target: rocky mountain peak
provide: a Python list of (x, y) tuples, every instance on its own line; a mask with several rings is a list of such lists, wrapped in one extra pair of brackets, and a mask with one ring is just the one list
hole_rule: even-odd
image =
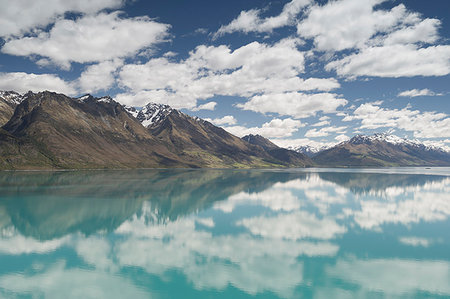
[(7, 102), (8, 103), (13, 105), (17, 105), (21, 103), (23, 100), (25, 96), (14, 91), (0, 91), (0, 98)]
[(139, 111), (133, 107), (126, 106), (125, 109), (137, 119), (141, 122), (144, 127), (149, 127), (163, 120), (171, 113), (176, 110), (170, 107), (169, 105), (154, 103), (151, 102), (146, 105)]

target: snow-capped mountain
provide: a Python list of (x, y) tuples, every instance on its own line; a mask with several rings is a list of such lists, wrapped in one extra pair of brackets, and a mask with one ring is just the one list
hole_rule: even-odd
[(105, 96), (98, 98), (95, 97), (89, 94), (87, 94), (77, 98), (75, 99), (81, 102), (87, 102), (91, 101), (108, 103), (116, 102), (109, 96)]
[(444, 147), (431, 144), (425, 144), (417, 140), (410, 140), (393, 135), (383, 133), (380, 133), (369, 136), (365, 135), (357, 135), (347, 141), (342, 142), (335, 146), (321, 152), (314, 156), (313, 159), (318, 165), (335, 166), (450, 166), (450, 151)]
[(23, 101), (26, 96), (13, 91), (0, 91), (0, 127), (7, 123), (10, 119), (12, 116), (17, 105), (18, 105)]
[(156, 123), (160, 122), (164, 119), (173, 111), (176, 109), (173, 109), (168, 105), (153, 103), (149, 103), (140, 110), (137, 110), (135, 107), (125, 106), (125, 109), (132, 115), (141, 122), (144, 127), (149, 127)]
[(377, 133), (371, 136), (365, 135), (357, 135), (347, 141), (342, 143), (361, 144), (371, 144), (377, 142), (385, 142), (394, 145), (401, 145), (406, 146), (415, 147), (421, 150), (430, 151), (435, 151), (450, 152), (450, 148), (446, 146), (442, 146), (429, 142), (425, 143), (420, 141), (416, 139), (412, 140), (385, 133)]
[(288, 147), (288, 149), (296, 151), (296, 152), (304, 154), (310, 157), (312, 157), (319, 153), (320, 152), (330, 148), (330, 146), (326, 146), (316, 147), (308, 145), (304, 145), (302, 146), (292, 147)]
[(13, 91), (0, 91), (0, 99), (2, 99), (6, 102), (10, 104), (16, 105), (20, 104), (23, 100), (24, 99), (24, 95), (18, 93)]

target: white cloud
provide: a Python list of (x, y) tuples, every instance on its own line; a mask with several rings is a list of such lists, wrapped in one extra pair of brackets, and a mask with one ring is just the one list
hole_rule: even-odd
[(338, 127), (332, 126), (334, 127), (325, 127), (318, 130), (314, 128), (309, 130), (305, 133), (305, 137), (324, 137), (329, 136), (330, 133), (343, 133), (345, 132), (347, 128), (346, 126), (342, 126)]
[(290, 92), (305, 90), (310, 91), (322, 90), (327, 91), (341, 87), (335, 78), (313, 78), (303, 79), (298, 76), (304, 71), (304, 53), (297, 49), (298, 39), (284, 39), (272, 45), (256, 42), (245, 45), (232, 51), (228, 46), (209, 46), (201, 45), (191, 52), (187, 59), (175, 62), (165, 57), (152, 59), (144, 64), (130, 64), (123, 67), (120, 73), (119, 83), (128, 91), (120, 96), (127, 100), (127, 104), (138, 103), (142, 100), (144, 94), (163, 93), (171, 99), (163, 102), (176, 102), (180, 107), (189, 108), (195, 108), (197, 100), (207, 99), (217, 95), (245, 97), (251, 97), (255, 95)]
[(77, 84), (81, 92), (87, 93), (91, 93), (96, 92), (102, 90), (107, 90), (115, 84), (116, 80), (116, 73), (118, 68), (123, 65), (123, 60), (119, 59), (117, 59), (110, 61), (106, 61), (96, 64), (89, 66), (83, 71), (78, 79)]
[(311, 8), (306, 18), (298, 24), (297, 30), (299, 35), (306, 38), (313, 38), (315, 46), (319, 51), (338, 51), (346, 49), (361, 48), (377, 33), (385, 33), (389, 32), (399, 25), (406, 25), (418, 20), (417, 14), (408, 12), (403, 4), (397, 6), (390, 10), (373, 10), (375, 6), (387, 0), (343, 0), (341, 1), (331, 1), (322, 6), (316, 5)]
[(0, 236), (0, 252), (6, 254), (10, 255), (33, 254), (31, 253), (40, 254), (44, 254), (55, 250), (69, 243), (71, 238), (67, 236), (62, 238), (44, 241), (40, 241), (29, 237), (25, 237), (21, 235), (15, 231), (11, 231), (6, 234), (3, 230)]
[(361, 105), (354, 111), (352, 115), (346, 116), (343, 121), (361, 120), (361, 129), (375, 129), (384, 127), (402, 129), (406, 131), (412, 131), (417, 138), (443, 138), (450, 137), (450, 132), (448, 128), (450, 127), (450, 118), (446, 113), (428, 112), (422, 112), (418, 110), (411, 110), (410, 105), (402, 109), (395, 109), (381, 108), (379, 103), (366, 103)]
[(296, 17), (299, 12), (308, 5), (310, 4), (311, 0), (293, 0), (284, 6), (282, 12), (277, 16), (264, 18), (260, 18), (261, 10), (257, 9), (253, 9), (248, 11), (241, 11), (239, 16), (228, 24), (220, 27), (218, 31), (214, 35), (214, 39), (227, 33), (240, 32), (248, 33), (251, 32), (270, 32), (274, 29), (289, 25), (293, 25)]
[(17, 273), (4, 275), (0, 277), (0, 287), (10, 293), (19, 294), (25, 296), (32, 294), (38, 294), (43, 297), (48, 298), (148, 298), (152, 296), (136, 286), (128, 279), (107, 272), (99, 271), (89, 271), (72, 267), (66, 267), (64, 262), (58, 262), (47, 269), (34, 273)]
[(197, 99), (190, 94), (182, 93), (174, 93), (167, 91), (163, 89), (158, 89), (156, 90), (146, 90), (140, 91), (136, 93), (125, 93), (117, 94), (114, 99), (115, 100), (123, 104), (136, 107), (141, 107), (150, 102), (170, 105), (172, 108), (179, 109), (183, 108), (192, 109), (197, 106)]
[[(185, 218), (165, 224), (157, 225), (148, 223), (143, 216), (139, 218), (135, 216), (121, 225), (116, 232), (124, 237), (114, 249), (119, 265), (142, 267), (147, 273), (161, 275), (168, 270), (177, 270), (183, 273), (196, 289), (210, 289), (223, 290), (231, 285), (249, 294), (255, 295), (268, 290), (283, 297), (292, 297), (294, 288), (302, 282), (302, 262), (297, 258), (302, 255), (315, 256), (334, 256), (338, 249), (337, 245), (327, 242), (297, 242), (290, 240), (275, 240), (259, 238), (255, 238), (248, 234), (228, 235), (214, 235), (210, 232), (194, 229), (198, 218)], [(198, 263), (198, 256), (206, 257), (208, 263)], [(271, 271), (263, 271), (262, 267), (271, 269)], [(229, 267), (229, 261), (234, 267)]]
[(169, 25), (156, 22), (147, 17), (122, 18), (119, 11), (111, 13), (101, 13), (97, 15), (87, 15), (74, 20), (58, 19), (49, 32), (39, 31), (33, 36), (7, 40), (2, 49), (3, 53), (20, 56), (38, 55), (49, 59), (54, 63), (68, 70), (71, 62), (83, 63), (104, 61), (134, 55), (143, 49), (163, 41), (166, 36)]
[(259, 216), (257, 217), (244, 219), (237, 222), (237, 224), (246, 227), (252, 234), (266, 238), (270, 238), (292, 240), (297, 240), (305, 238), (311, 238), (325, 240), (334, 238), (338, 235), (345, 233), (347, 230), (345, 227), (338, 224), (331, 218), (324, 218), (320, 219), (315, 216), (304, 211), (299, 211), (287, 214), (279, 214), (273, 217)]
[(428, 89), (413, 89), (411, 90), (406, 90), (401, 92), (396, 96), (401, 97), (410, 97), (427, 96), (432, 96), (436, 95), (436, 93)]
[(355, 77), (362, 76), (393, 77), (432, 76), (442, 76), (450, 73), (450, 45), (432, 45), (439, 39), (438, 30), (442, 23), (437, 19), (423, 19), (420, 14), (410, 11), (402, 4), (387, 10), (376, 8), (380, 4), (388, 0), (342, 0), (340, 1), (330, 1), (324, 5), (316, 5), (310, 8), (306, 17), (298, 25), (297, 30), (299, 35), (305, 38), (313, 39), (316, 51), (335, 51), (350, 50), (351, 54), (330, 62), (325, 66), (328, 71), (334, 70), (341, 76)]
[(211, 119), (209, 118), (205, 118), (205, 120), (210, 122), (218, 126), (227, 125), (233, 125), (237, 123), (237, 120), (231, 115), (227, 115), (221, 118)]
[(329, 93), (308, 94), (296, 92), (288, 92), (286, 93), (282, 93), (258, 95), (253, 96), (250, 100), (243, 104), (236, 105), (240, 108), (262, 113), (277, 113), (280, 115), (288, 115), (297, 118), (304, 118), (316, 115), (317, 112), (330, 113), (334, 113), (338, 107), (346, 105), (347, 101), (335, 94)]
[(88, 0), (24, 0), (18, 1), (0, 0), (0, 7), (3, 7), (0, 11), (0, 36), (20, 35), (28, 31), (31, 31), (37, 27), (43, 27), (55, 21), (57, 17), (62, 15), (66, 12), (75, 12), (91, 14), (98, 12), (106, 8), (117, 8), (123, 5), (124, 0), (98, 0), (94, 1)]
[(5, 90), (13, 90), (20, 93), (24, 93), (28, 91), (40, 92), (41, 91), (46, 90), (63, 93), (69, 95), (76, 95), (76, 91), (73, 85), (52, 74), (37, 74), (18, 72), (14, 72), (12, 73), (0, 73), (0, 89)]
[(271, 188), (261, 192), (257, 192), (253, 193), (242, 192), (235, 194), (231, 196), (225, 201), (219, 201), (214, 204), (214, 208), (222, 211), (227, 213), (231, 213), (238, 205), (255, 205), (267, 207), (274, 211), (290, 211), (299, 210), (301, 205), (300, 199), (293, 194), (291, 190), (285, 190), (278, 188)]
[(369, 297), (375, 292), (379, 293), (388, 298), (397, 297), (412, 297), (416, 296), (418, 292), (447, 297), (450, 293), (450, 276), (449, 271), (450, 265), (448, 261), (436, 260), (419, 260), (397, 259), (338, 259), (337, 263), (326, 267), (326, 275), (343, 282), (343, 285), (350, 282), (358, 291), (357, 297)]
[(337, 75), (354, 77), (363, 76), (390, 77), (436, 76), (442, 76), (450, 73), (450, 46), (444, 45), (432, 46), (425, 48), (419, 48), (415, 45), (395, 45), (375, 47), (370, 47), (362, 50), (361, 52), (347, 56), (339, 60), (333, 61), (326, 65), (326, 70), (336, 70)]
[(311, 125), (311, 126), (316, 127), (320, 127), (325, 126), (330, 124), (330, 121), (328, 120), (322, 120), (316, 123)]
[(272, 138), (271, 141), (277, 145), (283, 148), (297, 148), (303, 146), (309, 146), (313, 148), (322, 148), (326, 147), (327, 148), (332, 146), (336, 144), (335, 142), (328, 142), (313, 140), (306, 138), (288, 139), (276, 138)]
[(408, 188), (387, 189), (384, 191), (388, 197), (389, 201), (365, 200), (361, 202), (361, 210), (347, 211), (348, 215), (352, 215), (354, 220), (361, 228), (375, 230), (386, 224), (395, 224), (408, 225), (412, 223), (442, 221), (450, 218), (450, 204), (447, 199), (447, 195), (450, 190), (449, 184), (450, 180), (448, 178), (444, 180), (436, 183), (429, 183), (423, 186), (412, 186)]
[(258, 134), (263, 136), (267, 138), (279, 138), (288, 137), (292, 135), (292, 133), (296, 132), (299, 128), (305, 126), (298, 120), (294, 120), (290, 118), (282, 119), (275, 118), (270, 121), (265, 123), (260, 127), (251, 127), (249, 128), (241, 126), (234, 126), (222, 127), (227, 131), (237, 136), (242, 137), (249, 134)]
[(413, 26), (405, 27), (401, 29), (395, 31), (387, 36), (384, 42), (385, 45), (400, 44), (407, 44), (420, 42), (429, 43), (433, 43), (439, 38), (438, 33), (438, 29), (440, 25), (440, 21), (436, 19), (426, 19), (418, 23)]
[(201, 105), (199, 105), (199, 106), (192, 109), (191, 109), (192, 111), (207, 110), (214, 110), (216, 105), (217, 105), (217, 102), (212, 101)]
[(399, 237), (399, 242), (404, 244), (407, 245), (416, 247), (420, 246), (425, 247), (429, 247), (433, 242), (430, 240), (425, 238), (415, 237), (401, 237), (400, 239)]
[(339, 142), (343, 142), (349, 140), (350, 138), (350, 137), (344, 134), (341, 134), (337, 136), (336, 135), (335, 140), (337, 140)]

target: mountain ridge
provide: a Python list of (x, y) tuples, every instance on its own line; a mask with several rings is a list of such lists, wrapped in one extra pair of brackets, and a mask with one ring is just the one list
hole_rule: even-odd
[(0, 135), (0, 169), (117, 168), (191, 167), (216, 168), (302, 167), (317, 166), (321, 167), (406, 166), (450, 166), (450, 151), (436, 146), (383, 133), (371, 135), (357, 135), (350, 139), (329, 148), (315, 149), (311, 147), (297, 148), (297, 151), (280, 147), (261, 135), (249, 135), (239, 138), (205, 120), (188, 115), (167, 105), (154, 103), (149, 103), (140, 109), (123, 105), (108, 96), (98, 98), (88, 94), (75, 98), (46, 91), (37, 93), (29, 92), (23, 95), (12, 91), (0, 91), (0, 107), (5, 107), (0, 115), (1, 124)]
[(310, 164), (287, 163), (270, 155), (262, 148), (251, 144), (202, 119), (192, 117), (168, 106), (156, 104), (149, 104), (139, 111), (124, 106), (107, 96), (98, 98), (88, 94), (77, 98), (72, 98), (61, 94), (46, 91), (38, 93), (28, 92), (16, 106), (13, 114), (0, 131), (0, 169), (118, 168), (193, 167), (223, 168), (274, 167), (304, 167)]

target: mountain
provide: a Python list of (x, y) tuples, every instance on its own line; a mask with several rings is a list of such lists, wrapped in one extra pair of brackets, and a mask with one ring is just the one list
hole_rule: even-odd
[(331, 147), (328, 146), (316, 147), (305, 145), (304, 146), (292, 147), (287, 148), (290, 149), (299, 153), (301, 153), (309, 157), (313, 157), (319, 153)]
[(0, 127), (7, 123), (12, 116), (13, 116), (16, 106), (23, 100), (23, 96), (13, 91), (0, 91)]
[(299, 159), (287, 159), (283, 156), (275, 157), (259, 146), (253, 145), (204, 120), (187, 115), (166, 105), (148, 104), (141, 110), (123, 106), (109, 97), (96, 98), (90, 95), (74, 98), (46, 91), (38, 93), (29, 92), (24, 95), (8, 92), (2, 92), (2, 102), (6, 106), (4, 119), (13, 114), (0, 130), (0, 169), (118, 168), (193, 167), (221, 168), (278, 167), (294, 166), (301, 167), (311, 165)]
[(139, 112), (127, 108), (129, 112), (135, 116), (147, 129), (150, 133), (167, 146), (169, 150), (186, 161), (194, 163), (200, 167), (216, 168), (231, 167), (273, 167), (288, 166), (303, 167), (311, 165), (310, 161), (291, 160), (287, 160), (283, 157), (275, 157), (267, 152), (264, 148), (245, 141), (229, 133), (223, 129), (215, 126), (209, 122), (199, 118), (192, 117), (168, 106), (154, 103), (149, 103)]
[(299, 165), (303, 167), (306, 166), (312, 166), (313, 164), (312, 160), (308, 157), (301, 153), (295, 152), (295, 151), (279, 147), (266, 138), (260, 135), (249, 134), (241, 138), (250, 143), (261, 147), (271, 156), (275, 159), (279, 160), (291, 165)]
[(261, 146), (263, 148), (267, 151), (268, 150), (278, 149), (279, 147), (266, 138), (260, 135), (256, 135), (250, 134), (243, 137), (241, 138), (244, 140), (252, 144)]
[(428, 146), (418, 141), (414, 141), (387, 134), (375, 134), (371, 136), (361, 135), (356, 135), (348, 141), (343, 142), (329, 149), (323, 151), (314, 156), (313, 160), (317, 165), (324, 166), (372, 166), (376, 167), (385, 166), (450, 166), (450, 153), (443, 149), (432, 146)]
[(12, 117), (2, 128), (0, 132), (0, 169), (61, 168), (126, 168), (172, 166), (187, 167), (193, 166), (183, 162), (156, 138), (149, 133), (145, 128), (118, 103), (107, 97), (97, 98), (87, 95), (76, 99), (47, 91), (38, 93), (30, 92), (23, 96), (23, 100), (18, 104)]

